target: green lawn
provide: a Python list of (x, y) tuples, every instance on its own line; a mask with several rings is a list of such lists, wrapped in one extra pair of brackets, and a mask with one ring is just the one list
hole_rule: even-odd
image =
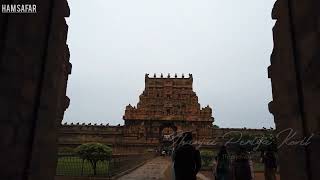
[[(80, 175), (87, 176), (93, 175), (93, 170), (90, 163), (88, 161), (84, 161), (81, 159), (77, 157), (72, 157), (66, 156), (68, 157), (59, 157), (57, 164), (56, 173), (56, 175), (76, 176), (82, 176)], [(103, 162), (99, 161), (97, 164), (97, 175), (104, 176), (108, 175), (108, 162), (104, 161)]]
[(260, 171), (264, 171), (264, 164), (259, 162), (258, 164), (258, 162), (254, 163), (256, 162), (253, 163), (254, 169), (255, 172)]

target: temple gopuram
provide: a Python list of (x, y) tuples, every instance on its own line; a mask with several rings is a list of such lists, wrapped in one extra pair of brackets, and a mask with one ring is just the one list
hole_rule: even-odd
[(149, 74), (145, 74), (145, 88), (139, 97), (139, 101), (136, 106), (127, 105), (123, 114), (124, 125), (117, 125), (113, 126), (108, 123), (99, 125), (95, 124), (79, 124), (66, 124), (62, 125), (59, 132), (59, 138), (58, 142), (60, 147), (75, 147), (81, 144), (91, 142), (100, 142), (112, 146), (114, 153), (123, 153), (142, 152), (148, 149), (160, 149), (170, 141), (178, 133), (187, 131), (192, 132), (194, 141), (201, 141), (202, 148), (208, 148), (213, 149), (215, 145), (211, 143), (207, 144), (204, 142), (220, 141), (226, 133), (231, 131), (235, 132), (248, 132), (252, 134), (258, 134), (263, 133), (264, 129), (228, 128), (215, 128), (213, 125), (214, 119), (212, 115), (212, 110), (210, 106), (203, 107), (199, 104), (198, 97), (193, 90), (193, 77), (190, 73), (187, 78), (182, 74), (179, 78), (176, 73), (172, 78), (169, 73), (165, 78), (162, 73), (158, 78), (155, 73), (151, 78)]
[(193, 78), (191, 73), (188, 78), (183, 75), (177, 78), (177, 75), (171, 78), (169, 73), (165, 78), (161, 73), (160, 77), (156, 77), (156, 73), (152, 78), (147, 73), (145, 76), (145, 89), (139, 97), (139, 101), (136, 106), (130, 105), (126, 106), (125, 113), (123, 117), (125, 126), (127, 127), (125, 133), (130, 134), (136, 134), (140, 137), (144, 137), (146, 139), (161, 140), (164, 135), (173, 134), (180, 131), (193, 131), (194, 136), (203, 135), (207, 136), (206, 132), (211, 129), (214, 118), (212, 116), (212, 109), (208, 106), (201, 108), (196, 94), (193, 90)]

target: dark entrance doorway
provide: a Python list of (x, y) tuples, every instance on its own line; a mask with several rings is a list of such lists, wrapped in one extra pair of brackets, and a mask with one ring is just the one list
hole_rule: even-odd
[(174, 138), (177, 132), (177, 127), (172, 123), (164, 123), (159, 129), (159, 139), (160, 145), (159, 149), (161, 154), (164, 155), (171, 155), (172, 151), (172, 147)]

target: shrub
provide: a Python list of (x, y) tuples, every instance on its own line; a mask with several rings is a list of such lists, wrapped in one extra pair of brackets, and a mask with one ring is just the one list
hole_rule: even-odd
[(213, 125), (213, 128), (221, 128), (217, 125)]
[(200, 152), (202, 161), (203, 161), (203, 166), (209, 166), (212, 161), (214, 156), (214, 152), (212, 151), (206, 150), (204, 150)]
[(99, 161), (110, 160), (112, 154), (112, 150), (110, 147), (103, 144), (97, 143), (86, 143), (88, 144), (83, 144), (77, 147), (75, 152), (81, 159), (89, 161), (93, 169), (94, 175), (96, 175), (96, 169), (98, 160)]

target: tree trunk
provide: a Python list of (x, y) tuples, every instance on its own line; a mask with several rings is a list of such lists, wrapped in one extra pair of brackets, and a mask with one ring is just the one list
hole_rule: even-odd
[(90, 161), (93, 171), (94, 175), (93, 173), (94, 177), (96, 174), (96, 166), (97, 162), (96, 161), (90, 160)]
[(94, 175), (95, 177), (97, 173), (96, 172), (96, 168), (97, 162), (94, 162), (93, 171), (94, 169)]

